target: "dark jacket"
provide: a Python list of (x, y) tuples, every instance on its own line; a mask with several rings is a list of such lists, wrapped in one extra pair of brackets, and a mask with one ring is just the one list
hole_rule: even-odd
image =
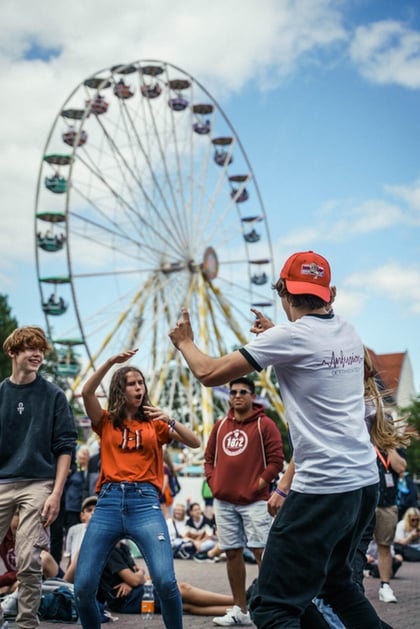
[(34, 381), (28, 384), (16, 385), (7, 378), (0, 385), (0, 479), (50, 480), (55, 478), (57, 457), (63, 454), (72, 454), (76, 443), (77, 433), (71, 409), (63, 391), (57, 386), (38, 375)]

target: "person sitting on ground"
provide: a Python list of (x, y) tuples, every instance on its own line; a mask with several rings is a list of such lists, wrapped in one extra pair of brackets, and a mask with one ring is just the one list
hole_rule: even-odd
[[(111, 611), (129, 614), (140, 614), (142, 600), (146, 578), (145, 570), (137, 565), (132, 556), (128, 547), (124, 542), (120, 541), (113, 550), (102, 576), (98, 593), (99, 600), (103, 601)], [(180, 582), (178, 586), (181, 595), (183, 612), (190, 614), (205, 616), (210, 616), (222, 614), (227, 607), (233, 605), (233, 598), (229, 595), (221, 594), (195, 587), (188, 583)], [(77, 553), (64, 576), (65, 581), (73, 583), (77, 565), (78, 555)], [(160, 613), (160, 602), (155, 589), (155, 613)]]
[(184, 534), (184, 538), (192, 541), (196, 548), (196, 552), (207, 552), (215, 546), (217, 540), (215, 534), (213, 522), (203, 515), (199, 503), (195, 502), (190, 504), (189, 515), (187, 520)]
[(406, 561), (420, 561), (420, 510), (414, 507), (410, 507), (406, 512), (402, 520), (398, 523), (396, 528), (394, 545), (396, 552), (400, 553)]
[[(365, 572), (370, 576), (375, 578), (379, 578), (378, 559), (378, 548), (376, 542), (372, 539), (368, 546), (366, 553), (366, 557), (367, 561), (366, 568)], [(392, 564), (392, 577), (394, 577), (396, 573), (399, 569), (403, 562), (403, 558), (401, 554), (396, 554), (394, 546), (392, 544), (391, 548)]]
[(188, 518), (185, 505), (181, 503), (176, 503), (173, 508), (172, 517), (166, 520), (170, 538), (173, 554), (175, 558), (188, 559), (195, 553), (195, 546), (192, 540), (185, 539), (184, 535), (186, 528), (186, 523)]
[[(226, 554), (224, 550), (220, 547), (220, 543), (217, 541), (213, 548), (207, 551), (202, 551), (195, 554), (193, 558), (196, 562), (217, 563), (219, 562), (222, 556), (226, 559)], [(217, 529), (214, 530), (217, 536)]]
[(81, 522), (70, 527), (67, 534), (65, 552), (64, 556), (68, 559), (67, 568), (70, 564), (72, 558), (79, 549), (81, 545), (88, 524), (94, 512), (97, 501), (97, 496), (89, 496), (83, 501), (80, 516)]
[[(2, 609), (6, 618), (15, 617), (17, 614), (17, 591), (18, 587), (16, 557), (15, 551), (16, 533), (19, 522), (19, 508), (16, 509), (9, 528), (3, 541), (0, 545), (0, 556), (7, 571), (0, 576), (0, 595), (6, 595), (1, 602)], [(50, 553), (45, 550), (41, 550), (42, 579), (46, 579), (55, 577), (62, 578), (64, 573)]]

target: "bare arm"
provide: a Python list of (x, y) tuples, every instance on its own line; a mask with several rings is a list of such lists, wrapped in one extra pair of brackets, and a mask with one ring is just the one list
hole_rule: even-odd
[(183, 443), (187, 446), (192, 448), (196, 448), (200, 446), (201, 442), (198, 436), (189, 428), (181, 423), (171, 419), (164, 411), (156, 407), (144, 405), (145, 412), (150, 419), (164, 421), (169, 424), (174, 423), (170, 433), (173, 438)]
[[(293, 458), (290, 461), (286, 471), (281, 478), (277, 484), (277, 489), (281, 490), (283, 493), (288, 494), (294, 477), (295, 469)], [(269, 515), (275, 516), (280, 509), (285, 499), (286, 498), (282, 496), (275, 491), (274, 491), (270, 497), (267, 504)]]
[(134, 571), (128, 567), (124, 568), (117, 573), (122, 580), (122, 582), (114, 586), (113, 588), (117, 597), (117, 598), (124, 597), (128, 596), (135, 587), (145, 584), (145, 573), (142, 568), (138, 568)]
[(100, 421), (102, 416), (103, 410), (95, 394), (102, 380), (111, 367), (116, 364), (125, 362), (131, 358), (136, 354), (137, 349), (130, 350), (111, 357), (92, 374), (83, 387), (82, 391), (82, 395), (87, 415), (89, 416), (93, 425), (97, 425)]
[(238, 350), (218, 358), (213, 358), (205, 354), (195, 345), (188, 310), (183, 308), (181, 318), (173, 329), (169, 333), (172, 342), (181, 353), (196, 378), (205, 386), (215, 386), (224, 384), (230, 380), (250, 373), (255, 370), (246, 359)]
[(416, 544), (419, 543), (420, 532), (418, 530), (414, 528), (405, 538), (395, 539), (394, 541), (397, 543), (404, 545)]
[(407, 464), (407, 460), (402, 457), (399, 454), (395, 449), (389, 450), (390, 464), (394, 471), (400, 474), (406, 470)]
[(67, 569), (63, 577), (63, 580), (70, 583), (74, 583), (74, 579), (76, 571), (79, 554), (79, 550), (78, 550), (71, 559), (71, 561), (67, 568)]
[(45, 502), (42, 511), (42, 516), (44, 523), (44, 527), (50, 526), (57, 517), (60, 509), (60, 501), (64, 486), (68, 476), (71, 462), (71, 458), (70, 454), (63, 454), (58, 456), (57, 460), (55, 481), (52, 493), (50, 495)]

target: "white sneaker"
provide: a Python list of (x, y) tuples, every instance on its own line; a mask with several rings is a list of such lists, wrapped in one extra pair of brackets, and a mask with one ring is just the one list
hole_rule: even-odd
[(9, 624), (7, 621), (5, 622), (1, 625), (0, 629), (9, 629)]
[(385, 583), (380, 587), (379, 592), (379, 600), (386, 603), (396, 603), (397, 599), (391, 587), (386, 583)]
[(17, 616), (17, 590), (8, 595), (1, 601), (1, 605), (3, 612), (5, 618), (13, 618)]
[(253, 625), (249, 613), (243, 613), (239, 606), (235, 605), (231, 608), (227, 609), (225, 616), (213, 618), (213, 623), (219, 626), (246, 626)]

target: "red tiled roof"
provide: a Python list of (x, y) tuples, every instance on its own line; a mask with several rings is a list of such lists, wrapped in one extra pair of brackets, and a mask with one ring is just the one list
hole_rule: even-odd
[(375, 369), (383, 382), (386, 390), (391, 392), (394, 398), (396, 397), (400, 380), (401, 372), (406, 353), (404, 352), (385, 354), (377, 355), (373, 350), (368, 349), (370, 355)]

